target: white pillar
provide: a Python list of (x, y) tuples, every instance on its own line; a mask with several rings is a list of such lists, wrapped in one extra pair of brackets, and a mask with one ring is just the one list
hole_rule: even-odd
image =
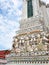
[(46, 5), (42, 5), (41, 8), (42, 13), (45, 25), (47, 25), (48, 20), (47, 16)]
[(35, 16), (39, 14), (39, 0), (32, 0), (33, 8), (33, 15)]
[(46, 7), (47, 17), (47, 26), (49, 30), (49, 6), (47, 9)]
[(22, 11), (22, 19), (26, 19), (27, 17), (27, 0), (23, 0), (23, 4)]

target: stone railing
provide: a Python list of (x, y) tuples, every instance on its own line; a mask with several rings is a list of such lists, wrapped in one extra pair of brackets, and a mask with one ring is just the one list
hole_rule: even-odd
[(43, 28), (41, 24), (27, 28), (18, 30), (19, 31), (16, 31), (17, 34), (21, 34), (31, 32), (35, 30), (42, 30), (43, 32)]
[(34, 19), (33, 17), (27, 19), (21, 20), (20, 26), (20, 30), (21, 29), (29, 28), (30, 26), (34, 26), (42, 24), (39, 22), (39, 17), (37, 15)]
[(39, 20), (39, 16), (34, 16), (36, 17), (31, 17), (26, 19), (22, 19), (20, 22), (20, 24), (24, 24), (28, 22), (34, 22), (38, 20)]
[(6, 58), (15, 57), (33, 57), (38, 56), (43, 57), (41, 56), (45, 57), (49, 57), (49, 51), (36, 51), (32, 52), (21, 52), (16, 54), (15, 52), (14, 54), (12, 53), (8, 55), (6, 55)]
[(28, 62), (32, 63), (30, 62), (34, 63), (32, 62), (38, 63), (36, 62), (40, 63), (38, 62), (46, 63), (44, 62), (49, 62), (49, 59), (48, 58), (49, 56), (38, 56), (28, 57), (23, 57), (25, 56), (21, 57), (22, 56), (18, 57), (12, 57), (8, 58), (8, 64), (10, 62), (14, 62), (19, 63), (23, 62), (27, 63), (25, 62), (30, 63)]
[[(12, 63), (23, 63), (24, 64), (24, 63), (38, 63), (39, 64), (39, 63), (49, 63), (49, 55), (33, 55), (33, 56), (31, 56), (31, 53), (33, 53), (33, 52), (27, 52), (25, 55), (27, 55), (27, 56), (24, 56), (23, 53), (25, 53), (23, 52), (23, 53), (20, 53), (20, 56), (16, 55), (16, 54), (11, 54), (8, 57), (6, 57), (8, 63), (11, 63), (12, 62)], [(49, 51), (38, 51), (39, 52), (41, 53), (41, 52), (44, 52), (44, 53), (41, 54), (45, 54), (45, 52), (48, 52), (49, 53)], [(34, 53), (36, 53), (34, 52)], [(36, 51), (37, 52), (37, 51)], [(30, 55), (30, 56), (29, 55)]]

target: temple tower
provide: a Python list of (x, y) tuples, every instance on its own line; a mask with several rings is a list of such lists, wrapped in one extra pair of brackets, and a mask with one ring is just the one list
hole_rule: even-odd
[[(11, 54), (6, 57), (8, 62), (9, 63), (6, 65), (10, 65), (9, 64), (12, 65), (13, 62), (13, 65), (19, 64), (23, 63), (22, 64), (26, 65), (26, 63), (32, 65), (34, 65), (35, 62), (35, 64), (38, 63), (36, 64), (42, 63), (40, 64), (49, 63), (49, 58), (48, 60), (49, 56), (48, 57), (49, 53), (47, 50), (47, 45), (49, 50), (49, 47), (47, 41), (49, 42), (49, 38), (48, 40), (44, 37), (48, 37), (46, 35), (48, 34), (49, 35), (47, 32), (46, 22), (48, 22), (48, 20), (44, 18), (48, 18), (45, 16), (47, 16), (46, 11), (46, 4), (40, 0), (23, 0), (22, 15), (22, 19), (20, 21), (20, 30), (16, 31), (17, 35), (16, 33), (16, 36), (12, 37), (14, 38), (12, 48)], [(37, 57), (38, 55), (38, 59)]]
[(22, 15), (22, 18), (20, 22), (20, 31), (17, 31), (18, 34), (24, 33), (28, 32), (26, 33), (36, 30), (43, 30), (42, 25), (40, 21), (43, 20), (42, 16), (39, 15), (42, 15), (38, 12), (40, 12), (39, 8), (40, 10), (40, 0), (23, 0)]

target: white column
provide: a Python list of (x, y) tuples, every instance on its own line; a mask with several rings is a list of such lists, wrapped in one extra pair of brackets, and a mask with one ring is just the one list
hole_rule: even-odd
[(33, 14), (34, 16), (38, 15), (39, 11), (39, 0), (32, 0), (33, 10)]
[(22, 19), (26, 19), (27, 17), (27, 0), (23, 0), (23, 4), (21, 5), (23, 5), (22, 12)]
[(47, 21), (47, 17), (46, 10), (46, 5), (42, 5), (41, 8), (41, 10), (43, 15), (44, 21)]
[(47, 17), (47, 26), (49, 29), (49, 6), (47, 9), (46, 7)]

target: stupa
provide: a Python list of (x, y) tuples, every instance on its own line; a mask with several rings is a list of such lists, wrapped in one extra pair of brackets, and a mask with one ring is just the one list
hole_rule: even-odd
[(48, 27), (49, 23), (48, 21), (49, 21), (47, 12), (47, 8), (49, 8), (47, 4), (46, 6), (46, 3), (40, 0), (23, 0), (22, 16), (22, 18), (20, 22), (20, 30), (16, 31), (17, 34), (15, 34), (17, 35), (12, 38), (14, 39), (13, 42), (12, 49), (10, 54), (6, 56), (7, 61), (7, 65), (19, 65), (24, 64), (25, 65), (29, 64), (30, 65), (35, 65), (33, 64), (37, 65), (41, 64), (42, 65), (43, 64), (44, 65), (48, 64), (47, 65), (49, 64), (49, 43), (48, 45), (49, 41), (49, 25)]

